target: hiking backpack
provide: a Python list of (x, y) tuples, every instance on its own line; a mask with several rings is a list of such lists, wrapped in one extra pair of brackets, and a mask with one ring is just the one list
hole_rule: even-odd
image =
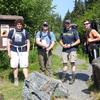
[[(25, 39), (26, 39), (26, 32), (24, 28), (22, 32), (22, 33)], [(13, 33), (11, 38), (13, 39), (16, 33), (16, 28), (15, 30), (14, 28)]]

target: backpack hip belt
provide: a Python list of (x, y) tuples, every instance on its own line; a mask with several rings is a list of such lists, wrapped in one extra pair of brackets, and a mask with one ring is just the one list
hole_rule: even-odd
[(19, 48), (21, 48), (21, 52), (23, 48), (27, 46), (27, 44), (21, 46), (17, 46), (12, 44), (11, 46), (15, 47), (18, 53), (19, 53)]

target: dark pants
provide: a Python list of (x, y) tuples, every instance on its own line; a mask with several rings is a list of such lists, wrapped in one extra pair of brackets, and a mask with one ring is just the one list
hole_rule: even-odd
[(40, 71), (49, 76), (51, 76), (51, 57), (52, 53), (51, 52), (47, 53), (46, 52), (42, 50), (38, 50), (38, 56), (40, 67)]
[(91, 64), (94, 58), (95, 59), (99, 57), (99, 48), (95, 49), (92, 49), (88, 51), (89, 63)]

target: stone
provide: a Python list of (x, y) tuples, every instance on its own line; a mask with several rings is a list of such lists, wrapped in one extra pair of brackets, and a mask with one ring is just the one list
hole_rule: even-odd
[(60, 80), (54, 79), (47, 76), (39, 73), (38, 72), (34, 72), (30, 74), (27, 80), (25, 80), (23, 89), (23, 93), (22, 94), (23, 100), (52, 100), (50, 99), (54, 96), (59, 97), (67, 97), (68, 95), (68, 91), (66, 87), (64, 86)]

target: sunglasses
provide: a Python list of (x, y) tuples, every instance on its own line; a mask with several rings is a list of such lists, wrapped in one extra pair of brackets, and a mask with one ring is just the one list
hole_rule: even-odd
[(68, 22), (66, 22), (64, 23), (69, 25), (71, 23)]
[(49, 26), (45, 24), (42, 26), (47, 27)]
[(87, 25), (91, 23), (89, 23), (84, 23), (84, 25)]

